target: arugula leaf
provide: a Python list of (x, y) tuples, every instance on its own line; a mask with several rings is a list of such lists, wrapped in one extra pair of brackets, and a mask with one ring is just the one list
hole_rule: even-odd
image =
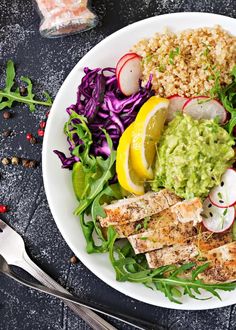
[[(80, 158), (83, 164), (83, 165), (87, 166), (86, 170), (90, 178), (88, 182), (90, 188), (87, 192), (85, 197), (80, 201), (79, 205), (74, 212), (75, 215), (79, 215), (83, 213), (108, 183), (111, 178), (115, 175), (115, 168), (114, 166), (116, 158), (116, 153), (113, 148), (112, 140), (105, 130), (104, 131), (107, 141), (109, 147), (111, 151), (110, 155), (106, 160), (101, 157), (94, 157), (89, 155), (89, 149), (92, 141), (90, 136), (87, 140), (78, 132), (79, 137), (84, 140), (84, 150), (80, 153), (80, 147), (76, 150), (74, 150), (73, 154)], [(83, 121), (82, 126), (86, 125), (84, 121)]]
[(39, 105), (50, 106), (52, 105), (52, 101), (48, 93), (44, 92), (46, 99), (45, 101), (41, 101), (34, 98), (35, 96), (32, 91), (32, 84), (31, 80), (27, 77), (21, 77), (20, 80), (27, 84), (27, 95), (23, 96), (20, 93), (19, 87), (14, 90), (15, 78), (15, 69), (14, 64), (12, 60), (7, 61), (6, 74), (6, 81), (5, 85), (6, 85), (4, 89), (0, 89), (0, 110), (1, 110), (7, 107), (9, 108), (12, 107), (13, 102), (17, 102), (22, 103), (28, 105), (31, 112), (35, 111), (35, 105), (37, 104)]
[(220, 81), (220, 73), (218, 72), (215, 73), (215, 83), (213, 87), (210, 92), (211, 98), (218, 98), (221, 102), (226, 110), (231, 114), (231, 117), (227, 124), (223, 127), (228, 131), (229, 135), (233, 133), (233, 130), (236, 125), (236, 64), (232, 69), (231, 73), (232, 79), (232, 83), (226, 86), (221, 86)]
[[(114, 235), (112, 240), (110, 243), (109, 256), (116, 273), (116, 279), (119, 281), (129, 281), (143, 284), (149, 288), (158, 290), (164, 293), (164, 295), (171, 301), (180, 304), (182, 302), (178, 299), (184, 295), (188, 295), (192, 298), (202, 300), (199, 296), (201, 294), (200, 289), (203, 289), (220, 299), (220, 297), (217, 290), (230, 291), (234, 290), (236, 287), (236, 283), (207, 284), (197, 278), (197, 276), (205, 271), (209, 266), (209, 262), (198, 266), (194, 263), (188, 263), (181, 266), (169, 265), (157, 268), (153, 270), (148, 268), (147, 262), (143, 256), (135, 255), (129, 243), (122, 248), (115, 244), (116, 236)], [(186, 272), (191, 274), (192, 277), (186, 276)], [(210, 297), (202, 299), (210, 299)], [(130, 271), (131, 268), (134, 271)]]
[[(91, 214), (92, 220), (86, 221), (85, 217), (83, 212), (80, 216), (80, 221), (81, 225), (87, 244), (86, 249), (88, 253), (101, 253), (109, 251), (109, 247), (114, 236), (116, 236), (116, 233), (112, 227), (109, 227), (107, 231), (107, 238), (105, 238), (101, 229), (97, 221), (98, 217), (102, 217), (106, 216), (106, 215), (101, 205), (105, 202), (110, 202), (114, 199), (117, 199), (121, 197), (120, 189), (118, 184), (114, 184), (105, 188), (94, 200), (91, 207)], [(98, 242), (95, 242), (94, 233), (95, 231), (97, 239)], [(99, 245), (96, 243), (100, 243)]]

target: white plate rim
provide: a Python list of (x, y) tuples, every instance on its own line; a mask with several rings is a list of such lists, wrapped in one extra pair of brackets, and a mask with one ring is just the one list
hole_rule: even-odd
[[(92, 264), (88, 264), (86, 259), (79, 253), (77, 248), (70, 240), (66, 231), (59, 220), (54, 203), (53, 197), (50, 192), (50, 186), (51, 182), (50, 177), (48, 174), (48, 166), (51, 166), (48, 162), (49, 150), (48, 146), (50, 145), (50, 131), (54, 123), (54, 117), (56, 117), (56, 109), (59, 104), (64, 87), (69, 84), (74, 72), (80, 68), (82, 63), (86, 57), (90, 56), (91, 53), (95, 52), (106, 43), (117, 36), (134, 28), (143, 25), (145, 26), (146, 23), (171, 18), (175, 19), (177, 18), (181, 18), (185, 19), (191, 16), (200, 18), (204, 17), (204, 22), (206, 18), (224, 20), (235, 25), (236, 21), (235, 19), (227, 16), (210, 13), (200, 12), (179, 12), (177, 13), (166, 14), (145, 19), (131, 24), (115, 32), (107, 37), (90, 50), (73, 68), (63, 83), (58, 92), (52, 106), (45, 132), (42, 151), (42, 165), (44, 186), (49, 206), (54, 219), (61, 234), (71, 249), (79, 258), (88, 269), (108, 285), (120, 292), (130, 297), (149, 304), (160, 307), (182, 310), (202, 310), (218, 308), (228, 306), (236, 303), (236, 299), (228, 301), (222, 301), (214, 300), (207, 306), (199, 306), (200, 302), (195, 303), (186, 305), (185, 302), (181, 305), (174, 304), (168, 301), (168, 299), (164, 297), (161, 304), (157, 301), (156, 303), (150, 302), (148, 298), (140, 297), (134, 290), (127, 293), (126, 288), (121, 287), (119, 282), (115, 282), (106, 278), (104, 278), (102, 273), (93, 268)], [(204, 25), (208, 25), (205, 22)], [(233, 294), (232, 292), (227, 294)]]

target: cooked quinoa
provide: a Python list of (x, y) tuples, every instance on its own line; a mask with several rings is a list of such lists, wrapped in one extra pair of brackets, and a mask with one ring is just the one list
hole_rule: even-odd
[(220, 84), (229, 84), (231, 81), (230, 73), (236, 62), (236, 37), (230, 34), (219, 26), (212, 28), (202, 28), (190, 30), (185, 30), (178, 34), (168, 31), (162, 34), (158, 33), (153, 38), (141, 40), (131, 49), (142, 57), (143, 73), (143, 81), (144, 85), (148, 81), (150, 74), (153, 74), (153, 88), (158, 95), (166, 97), (177, 94), (183, 96), (209, 95), (209, 92), (213, 86), (217, 75), (220, 75)]

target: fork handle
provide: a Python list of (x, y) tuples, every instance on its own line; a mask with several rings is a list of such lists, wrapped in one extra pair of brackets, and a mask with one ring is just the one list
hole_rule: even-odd
[[(29, 257), (25, 251), (21, 260), (17, 261), (15, 265), (23, 269), (30, 274), (37, 280), (42, 284), (49, 288), (58, 290), (63, 293), (70, 294), (70, 293), (49, 276), (34, 263)], [(65, 300), (65, 303), (70, 309), (87, 323), (92, 329), (97, 330), (118, 330), (107, 322), (105, 320), (89, 309), (72, 303)]]

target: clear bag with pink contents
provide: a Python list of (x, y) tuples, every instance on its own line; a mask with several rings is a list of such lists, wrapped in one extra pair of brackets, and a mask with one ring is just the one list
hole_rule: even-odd
[(42, 19), (40, 26), (40, 32), (42, 36), (51, 38), (74, 34), (83, 31), (88, 30), (92, 28), (97, 25), (98, 20), (96, 15), (90, 10), (89, 5), (90, 0), (35, 0), (37, 5), (38, 10)]

